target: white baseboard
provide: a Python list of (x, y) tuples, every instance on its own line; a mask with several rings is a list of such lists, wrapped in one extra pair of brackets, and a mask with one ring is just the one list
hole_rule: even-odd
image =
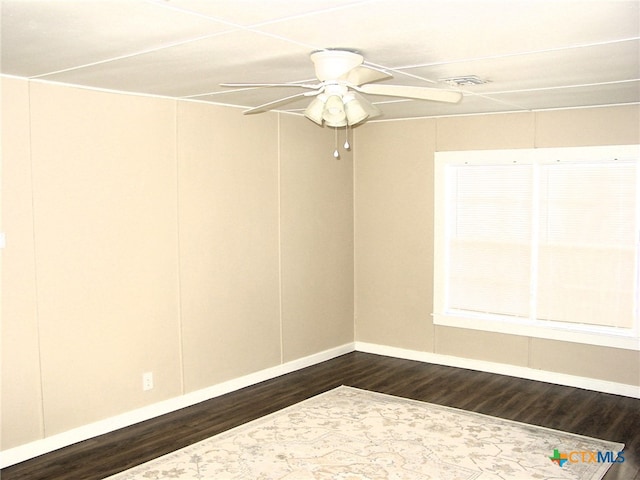
[(631, 385), (584, 377), (524, 367), (438, 354), (362, 342), (355, 342), (355, 350), (357, 351), (435, 364), (486, 372), (562, 385), (635, 398), (640, 398), (640, 386)]
[(0, 468), (4, 468), (76, 443), (181, 409), (258, 383), (320, 363), (350, 352), (354, 351), (354, 343), (350, 343), (237, 378), (177, 397), (160, 402), (100, 421), (77, 428), (0, 452)]
[(533, 369), (524, 367), (456, 357), (362, 342), (350, 343), (266, 369), (241, 377), (113, 417), (0, 452), (0, 468), (4, 468), (67, 446), (187, 407), (306, 367), (311, 366), (353, 351), (357, 351), (423, 362), (493, 373), (591, 390), (636, 398), (640, 398), (640, 387), (590, 378)]

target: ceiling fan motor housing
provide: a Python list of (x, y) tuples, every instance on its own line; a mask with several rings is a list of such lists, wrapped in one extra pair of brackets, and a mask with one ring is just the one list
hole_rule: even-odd
[(314, 65), (317, 78), (321, 81), (326, 81), (337, 80), (354, 68), (362, 64), (364, 60), (363, 56), (353, 51), (338, 49), (333, 50), (330, 49), (326, 50), (321, 50), (311, 53), (310, 57)]

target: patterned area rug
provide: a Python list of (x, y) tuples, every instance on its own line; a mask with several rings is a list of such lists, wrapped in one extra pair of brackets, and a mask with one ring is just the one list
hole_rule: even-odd
[(624, 445), (422, 402), (343, 386), (164, 456), (109, 478), (113, 480), (181, 479), (250, 480), (495, 480), (557, 479), (600, 480), (617, 457)]

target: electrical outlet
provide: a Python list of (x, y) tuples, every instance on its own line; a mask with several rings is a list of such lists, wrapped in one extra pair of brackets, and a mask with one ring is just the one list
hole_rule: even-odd
[(153, 389), (153, 373), (151, 372), (145, 372), (147, 373), (143, 373), (142, 380), (142, 385), (143, 391), (147, 391)]

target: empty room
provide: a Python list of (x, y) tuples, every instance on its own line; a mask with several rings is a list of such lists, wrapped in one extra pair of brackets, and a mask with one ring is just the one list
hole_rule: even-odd
[(1, 40), (1, 398), (0, 475), (3, 480), (281, 479), (522, 480), (531, 479), (640, 480), (640, 5), (639, 1), (453, 0), (0, 0)]

